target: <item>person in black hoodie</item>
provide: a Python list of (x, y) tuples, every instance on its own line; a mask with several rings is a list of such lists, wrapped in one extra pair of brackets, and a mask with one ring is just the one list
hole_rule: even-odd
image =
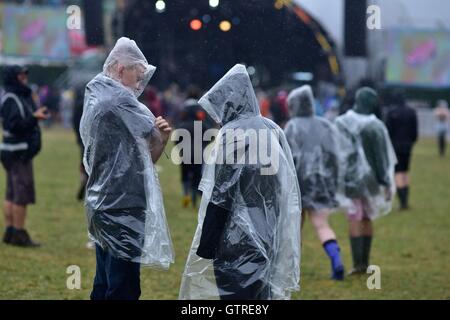
[(408, 170), (409, 172), (410, 159), (413, 147), (417, 140), (418, 136), (418, 124), (417, 115), (414, 109), (406, 106), (402, 93), (399, 92), (391, 97), (391, 107), (386, 117), (386, 124), (398, 161), (398, 162), (395, 168), (395, 177), (397, 189), (397, 193), (400, 201), (400, 209), (404, 210), (408, 209), (409, 181)]
[(3, 123), (3, 142), (0, 146), (1, 161), (7, 173), (6, 194), (4, 205), (4, 210), (6, 230), (2, 241), (7, 244), (32, 247), (40, 245), (32, 240), (25, 228), (26, 211), (27, 205), (35, 203), (35, 196), (32, 160), (39, 152), (41, 148), (41, 135), (38, 121), (48, 119), (46, 107), (38, 108), (32, 99), (32, 91), (28, 84), (28, 70), (18, 65), (5, 67), (3, 74), (3, 82), (5, 89), (5, 93), (2, 98), (0, 113)]

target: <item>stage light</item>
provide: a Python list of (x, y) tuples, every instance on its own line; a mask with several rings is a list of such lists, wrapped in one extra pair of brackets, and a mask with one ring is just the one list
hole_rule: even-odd
[(209, 3), (210, 7), (215, 8), (219, 6), (219, 0), (209, 0)]
[(280, 10), (284, 8), (282, 7), (290, 7), (292, 4), (292, 0), (276, 0), (274, 5), (277, 10)]
[(157, 12), (161, 13), (165, 11), (166, 7), (166, 5), (164, 1), (163, 0), (159, 0), (155, 3), (155, 7), (157, 11)]
[(195, 19), (190, 22), (190, 28), (195, 31), (197, 31), (201, 29), (203, 24), (202, 23), (199, 19)]
[(219, 26), (220, 30), (223, 30), (221, 31), (226, 32), (230, 31), (232, 26), (230, 22), (226, 20), (222, 21), (221, 21)]

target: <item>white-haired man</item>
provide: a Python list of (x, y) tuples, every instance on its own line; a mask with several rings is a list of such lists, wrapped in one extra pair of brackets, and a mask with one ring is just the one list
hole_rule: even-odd
[(84, 147), (83, 162), (89, 177), (87, 182), (85, 202), (90, 236), (96, 243), (97, 268), (91, 299), (138, 299), (140, 295), (140, 264), (168, 268), (173, 261), (173, 250), (165, 216), (160, 185), (154, 165), (162, 154), (172, 129), (162, 117), (155, 118), (148, 108), (136, 99), (143, 91), (155, 70), (147, 61), (135, 42), (127, 38), (120, 38), (104, 63), (103, 73), (99, 74), (87, 85), (80, 131)]

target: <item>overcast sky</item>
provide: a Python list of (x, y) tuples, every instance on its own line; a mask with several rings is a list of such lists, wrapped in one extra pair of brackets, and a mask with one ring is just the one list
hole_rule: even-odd
[[(381, 12), (382, 28), (386, 29), (394, 27), (399, 27), (429, 29), (433, 29), (444, 28), (450, 32), (450, 1), (446, 0), (370, 0), (369, 3), (373, 3), (380, 6)], [(318, 18), (338, 43), (342, 43), (343, 35), (343, 16), (344, 0), (293, 0), (300, 4), (311, 13), (314, 17)]]

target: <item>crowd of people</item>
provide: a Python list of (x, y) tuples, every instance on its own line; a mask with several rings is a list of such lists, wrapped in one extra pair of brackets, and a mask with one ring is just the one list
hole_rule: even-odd
[[(198, 223), (181, 280), (180, 299), (289, 299), (292, 292), (299, 289), (300, 273), (301, 231), (305, 219), (309, 218), (330, 261), (332, 280), (343, 280), (346, 275), (337, 236), (328, 222), (329, 215), (343, 209), (347, 217), (353, 265), (348, 275), (364, 274), (369, 266), (374, 230), (373, 220), (391, 212), (394, 193), (398, 195), (401, 209), (408, 209), (409, 180), (408, 173), (413, 147), (418, 137), (418, 123), (415, 111), (408, 107), (400, 92), (389, 99), (389, 110), (382, 122), (379, 95), (373, 88), (362, 86), (355, 92), (352, 105), (339, 115), (335, 100), (324, 110), (308, 84), (290, 91), (278, 91), (271, 100), (263, 91), (255, 92), (246, 68), (237, 64), (205, 94), (195, 86), (189, 87), (185, 95), (175, 85), (160, 95), (156, 89), (147, 85), (155, 72), (133, 40), (120, 38), (106, 60), (102, 72), (89, 82), (83, 91), (65, 95), (62, 100), (74, 110), (72, 119), (81, 153), (80, 170), (81, 184), (77, 197), (85, 201), (89, 235), (96, 252), (96, 271), (91, 299), (138, 299), (140, 295), (140, 269), (142, 265), (167, 269), (175, 259), (156, 166), (169, 141), (174, 127), (194, 135), (196, 123), (201, 123), (201, 134), (212, 128), (218, 129), (207, 161), (197, 162), (193, 151), (181, 165), (182, 205), (197, 207), (199, 197)], [(32, 160), (41, 150), (39, 121), (49, 121), (52, 114), (46, 104), (56, 104), (57, 97), (43, 93), (40, 100), (27, 83), (27, 69), (12, 65), (4, 70), (4, 91), (0, 113), (3, 125), (3, 142), (1, 146), (1, 161), (7, 173), (7, 186), (4, 208), (6, 230), (3, 241), (8, 244), (22, 246), (38, 246), (25, 229), (26, 207), (35, 202)], [(449, 116), (448, 105), (442, 100), (437, 110), (440, 153), (444, 155)], [(276, 171), (252, 147), (268, 141), (270, 155), (277, 155)], [(198, 147), (202, 154), (210, 141), (201, 141)], [(265, 132), (252, 140), (249, 131)], [(191, 150), (196, 150), (196, 140), (191, 140)], [(240, 134), (228, 137), (229, 130)], [(174, 138), (176, 146), (184, 141)]]

